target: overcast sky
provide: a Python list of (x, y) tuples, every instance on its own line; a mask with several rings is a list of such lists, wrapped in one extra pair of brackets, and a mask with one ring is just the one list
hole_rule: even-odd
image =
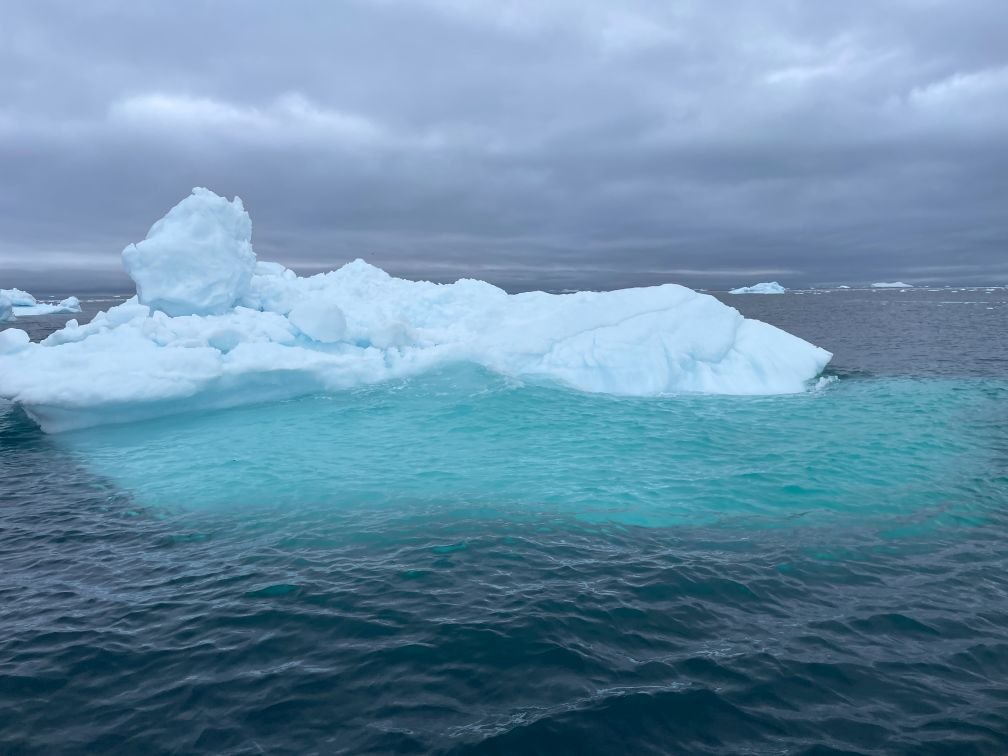
[(358, 255), (393, 272), (441, 280), (467, 274), (514, 286), (609, 286), (664, 281), (716, 287), (776, 279), (789, 286), (897, 279), (919, 282), (1008, 282), (1008, 3), (1003, 0), (806, 1), (390, 0), (265, 3), (5, 0), (0, 28), (0, 286), (68, 279), (78, 284), (115, 279), (120, 251), (197, 185), (242, 198), (252, 217), (257, 254), (305, 270), (334, 267)]

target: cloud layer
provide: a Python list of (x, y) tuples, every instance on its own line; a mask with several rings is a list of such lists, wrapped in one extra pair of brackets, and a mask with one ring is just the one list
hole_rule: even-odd
[(598, 0), (396, 0), (257, 4), (234, 1), (135, 4), (109, 0), (83, 3), (16, 0), (6, 5), (0, 45), (0, 270), (102, 271), (118, 266), (118, 252), (196, 184), (243, 197), (252, 214), (259, 254), (305, 269), (331, 267), (357, 255), (397, 272), (440, 279), (472, 274), (514, 286), (606, 286), (669, 280), (716, 286), (773, 277), (792, 285), (901, 278), (923, 282), (1008, 281), (1008, 141), (1008, 5), (998, 0), (899, 0), (826, 4), (768, 0), (609, 3)]

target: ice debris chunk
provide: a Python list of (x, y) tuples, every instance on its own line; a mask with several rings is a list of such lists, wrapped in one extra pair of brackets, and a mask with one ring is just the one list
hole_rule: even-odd
[(763, 282), (752, 286), (736, 288), (729, 291), (730, 294), (782, 294), (786, 293), (786, 288), (776, 282)]
[(30, 339), (27, 333), (21, 329), (13, 328), (8, 328), (0, 332), (0, 357), (20, 351), (27, 347), (30, 343)]
[(359, 259), (330, 272), (302, 278), (278, 264), (254, 261), (248, 217), (238, 200), (229, 202), (205, 190), (197, 190), (151, 229), (148, 240), (126, 250), (126, 267), (137, 282), (138, 295), (80, 325), (73, 321), (38, 344), (14, 336), (0, 359), (0, 397), (15, 401), (47, 432), (288, 398), (401, 378), (451, 363), (472, 363), (517, 379), (551, 382), (582, 391), (642, 396), (697, 392), (727, 394), (775, 394), (805, 391), (831, 358), (830, 353), (766, 323), (745, 318), (715, 298), (678, 285), (556, 295), (537, 291), (510, 295), (492, 284), (468, 278), (448, 285), (399, 279)]
[(872, 283), (870, 287), (878, 289), (899, 288), (901, 289), (912, 288), (914, 287), (910, 284), (897, 281), (898, 282), (880, 282)]
[(123, 267), (136, 284), (138, 302), (172, 316), (189, 315), (220, 315), (230, 310), (248, 292), (256, 262), (251, 243), (251, 221), (239, 197), (229, 201), (204, 188), (194, 188), (191, 195), (172, 208), (165, 217), (154, 224), (143, 241), (128, 245), (122, 252)]
[(0, 323), (7, 322), (14, 320), (13, 305), (11, 299), (2, 292), (0, 292)]
[(316, 295), (304, 301), (299, 302), (291, 309), (287, 315), (288, 320), (307, 338), (321, 343), (336, 343), (343, 339), (346, 333), (346, 320), (342, 311), (337, 304), (323, 296)]

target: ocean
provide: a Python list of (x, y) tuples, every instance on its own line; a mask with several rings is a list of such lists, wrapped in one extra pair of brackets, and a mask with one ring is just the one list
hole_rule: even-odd
[[(1008, 740), (1008, 289), (810, 291), (776, 296), (718, 296), (745, 315), (772, 323), (835, 353), (824, 380), (805, 394), (768, 397), (682, 396), (624, 399), (511, 380), (472, 366), (454, 365), (405, 380), (270, 404), (46, 436), (17, 408), (0, 404), (0, 753), (25, 753), (878, 754), (1004, 754)], [(35, 340), (63, 325), (66, 315), (19, 320)], [(113, 302), (85, 301), (82, 322)]]

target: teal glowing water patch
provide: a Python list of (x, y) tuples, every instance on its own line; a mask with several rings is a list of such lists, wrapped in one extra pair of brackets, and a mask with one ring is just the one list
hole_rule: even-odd
[(996, 432), (1005, 435), (1004, 404), (1008, 391), (1004, 383), (976, 380), (844, 379), (805, 394), (771, 397), (686, 396), (639, 399), (592, 395), (546, 386), (517, 384), (481, 370), (458, 367), (404, 381), (284, 402), (81, 431), (57, 436), (92, 470), (113, 480), (144, 506), (200, 508), (313, 507), (426, 509), (445, 506), (477, 513), (559, 513), (588, 520), (647, 525), (728, 522), (770, 527), (786, 523), (919, 515), (925, 521), (947, 518), (982, 518), (984, 510), (1005, 494), (1004, 459), (998, 461)]

